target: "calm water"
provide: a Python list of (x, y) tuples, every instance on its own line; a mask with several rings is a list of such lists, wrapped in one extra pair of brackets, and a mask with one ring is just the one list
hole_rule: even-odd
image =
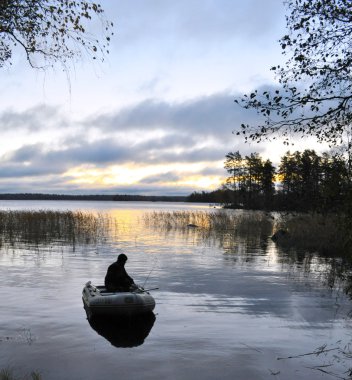
[[(143, 213), (154, 210), (213, 210), (206, 206), (181, 204), (97, 202), (22, 202), (1, 201), (0, 209), (27, 209), (84, 210), (110, 213), (118, 221), (115, 233), (108, 241), (93, 245), (71, 247), (59, 243), (31, 248), (25, 246), (3, 247), (0, 252), (1, 296), (0, 333), (0, 368), (11, 367), (18, 374), (26, 374), (37, 369), (44, 379), (173, 379), (311, 379), (334, 378), (331, 373), (348, 378), (347, 371), (352, 364), (340, 350), (351, 353), (352, 331), (351, 317), (352, 303), (341, 290), (328, 288), (325, 268), (314, 257), (308, 260), (301, 255), (279, 251), (269, 237), (254, 231), (233, 236), (216, 234), (205, 235), (196, 229), (169, 230), (157, 229), (144, 225), (142, 218)], [(155, 318), (137, 326), (126, 326), (124, 330), (114, 327), (102, 330), (88, 323), (82, 304), (81, 293), (84, 284), (89, 280), (96, 284), (102, 284), (107, 266), (123, 251), (129, 258), (126, 268), (135, 281), (148, 287), (160, 287), (153, 294), (156, 300)], [(325, 351), (318, 355), (307, 355), (317, 350), (325, 346)]]

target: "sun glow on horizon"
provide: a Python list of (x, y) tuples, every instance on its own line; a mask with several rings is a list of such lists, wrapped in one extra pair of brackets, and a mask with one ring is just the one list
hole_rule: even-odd
[(214, 190), (223, 184), (224, 177), (216, 174), (203, 174), (202, 172), (209, 168), (214, 169), (214, 163), (203, 162), (201, 163), (194, 163), (186, 164), (182, 163), (147, 165), (126, 164), (122, 165), (113, 165), (102, 168), (87, 166), (81, 166), (72, 168), (64, 173), (67, 184), (74, 185), (94, 186), (103, 187), (124, 186), (153, 184), (158, 186), (185, 187), (196, 190)]

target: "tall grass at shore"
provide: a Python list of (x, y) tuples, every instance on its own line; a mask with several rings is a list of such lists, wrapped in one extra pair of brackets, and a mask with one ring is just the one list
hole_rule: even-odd
[(309, 252), (314, 252), (335, 257), (343, 255), (347, 253), (352, 254), (351, 237), (351, 233), (347, 231), (340, 216), (336, 215), (280, 213), (271, 214), (259, 211), (221, 210), (214, 211), (156, 211), (145, 213), (143, 219), (147, 225), (160, 228), (165, 230), (175, 228), (184, 230), (193, 227), (204, 232), (225, 232), (238, 234), (255, 233), (256, 235), (269, 236), (279, 230), (284, 231), (279, 237), (276, 242), (283, 247), (300, 249)]
[(107, 233), (113, 222), (110, 217), (102, 214), (96, 214), (77, 211), (27, 210), (0, 210), (0, 244), (14, 245), (17, 243), (38, 244), (46, 244), (56, 242), (74, 245), (78, 243), (81, 244), (96, 243), (106, 237)]
[(350, 231), (346, 231), (346, 226), (341, 216), (337, 215), (307, 214), (285, 214), (280, 216), (276, 229), (285, 232), (278, 235), (277, 244), (283, 247), (289, 247), (318, 253), (334, 257), (345, 257), (351, 255), (352, 251)]
[(162, 211), (156, 211), (145, 213), (143, 217), (145, 223), (150, 226), (166, 229), (173, 229), (171, 228), (183, 229), (196, 228), (203, 231), (228, 232), (246, 233), (254, 230), (262, 233), (266, 233), (269, 235), (272, 231), (273, 221), (268, 215), (262, 212), (236, 212), (228, 210), (218, 210), (213, 212), (201, 211), (174, 211), (170, 212)]
[(26, 375), (21, 377), (14, 375), (13, 370), (8, 368), (6, 368), (0, 370), (0, 380), (41, 380), (42, 378), (41, 374), (39, 372), (35, 371), (31, 372), (30, 375)]

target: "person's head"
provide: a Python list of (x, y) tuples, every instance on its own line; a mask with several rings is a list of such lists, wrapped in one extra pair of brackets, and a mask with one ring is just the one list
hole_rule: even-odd
[(124, 254), (120, 254), (118, 257), (117, 261), (124, 264), (127, 260), (128, 259), (126, 255)]

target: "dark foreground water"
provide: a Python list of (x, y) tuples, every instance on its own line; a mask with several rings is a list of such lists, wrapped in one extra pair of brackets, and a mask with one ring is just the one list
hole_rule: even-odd
[[(317, 258), (279, 251), (267, 235), (256, 231), (246, 232), (234, 237), (222, 234), (204, 234), (197, 229), (165, 230), (145, 226), (142, 220), (143, 213), (152, 210), (201, 209), (210, 210), (206, 207), (177, 204), (142, 203), (48, 202), (0, 202), (1, 209), (76, 209), (109, 212), (118, 222), (114, 237), (98, 244), (72, 247), (59, 242), (41, 246), (2, 246), (0, 253), (0, 301), (0, 368), (13, 368), (15, 374), (22, 375), (37, 369), (44, 380), (103, 379), (239, 379), (314, 379), (349, 378), (348, 370), (352, 367), (352, 325), (350, 315), (352, 304), (340, 288), (332, 289), (328, 286), (330, 269)], [(135, 281), (147, 287), (160, 287), (153, 294), (156, 301), (155, 315), (142, 323), (128, 324), (122, 328), (118, 326), (89, 325), (81, 301), (81, 290), (88, 280), (101, 285), (107, 267), (121, 251), (129, 256), (126, 268)]]

